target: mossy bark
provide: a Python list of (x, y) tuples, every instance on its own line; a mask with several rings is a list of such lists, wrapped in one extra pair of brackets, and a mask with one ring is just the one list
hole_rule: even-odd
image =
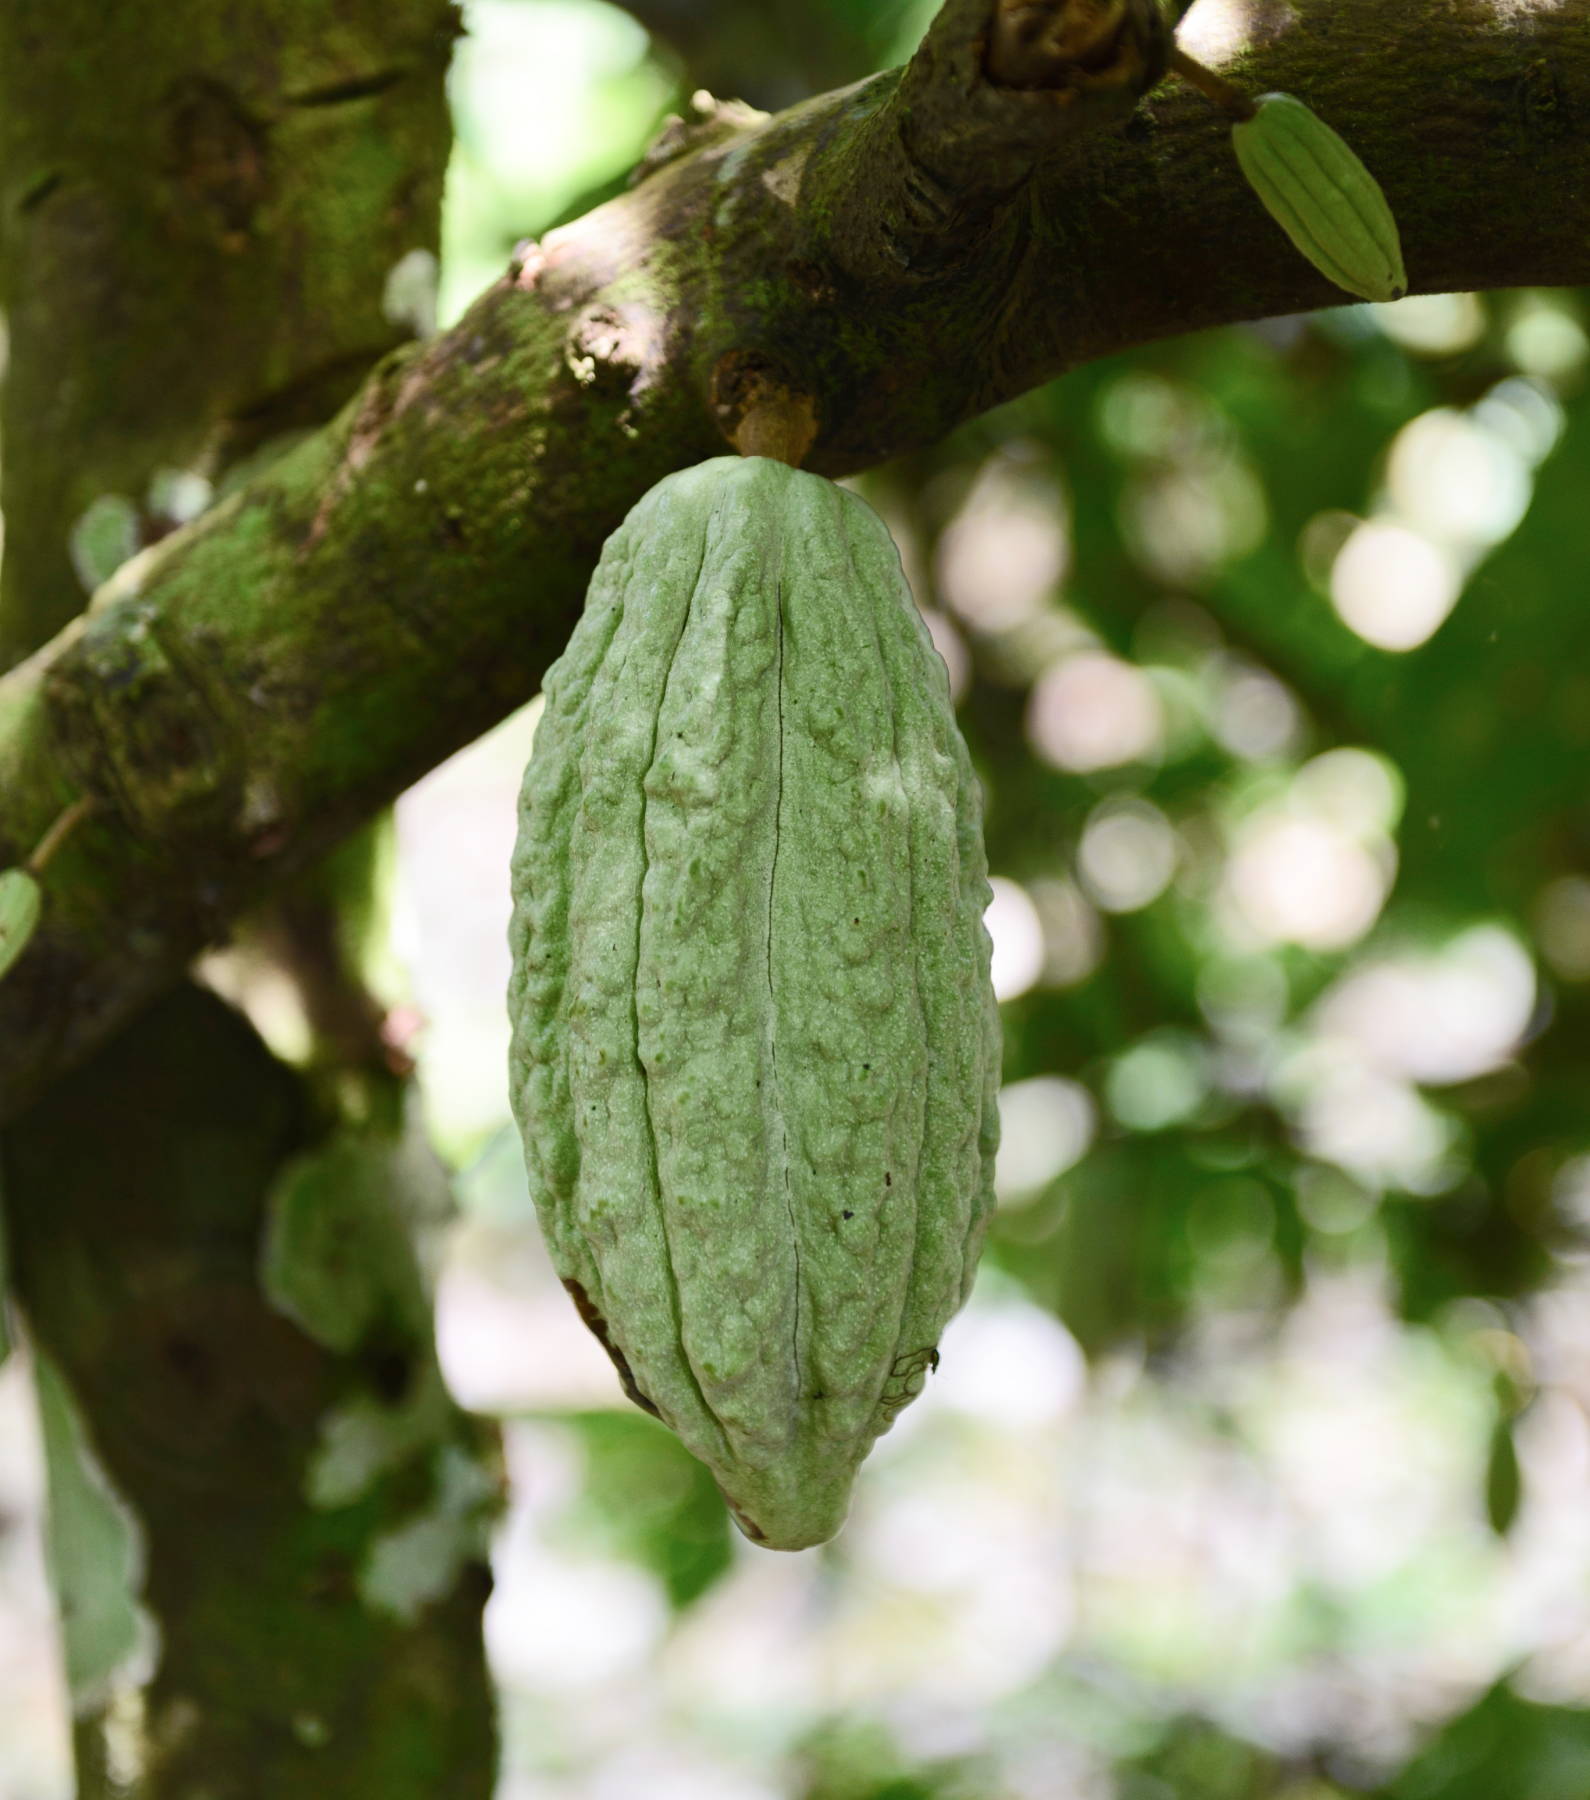
[[(315, 955), (307, 1007), (336, 1076), (321, 1084), (276, 1062), (239, 1015), (185, 984), (5, 1133), (0, 1153), (18, 1293), (38, 1356), (81, 1795), (160, 1800), (490, 1793), (496, 1752), (480, 1630), (485, 1533), (498, 1485), (490, 1433), (461, 1416), (442, 1389), (406, 1206), (441, 1189), (440, 1170), (406, 1134), (403, 1082), (382, 1064), (376, 1018), (346, 968)], [(98, 559), (170, 531), (169, 499), (325, 418), (414, 324), (394, 302), (393, 269), (434, 258), (449, 133), (442, 80), (456, 18), (445, 0), (98, 8), (27, 1), (0, 17), (0, 143), (5, 171), (0, 273), (11, 344), (4, 402), (6, 549), (0, 580), (0, 665), (25, 653), (82, 609)], [(162, 737), (157, 672), (172, 667), (150, 638), (151, 663), (121, 669), (154, 733), (142, 739), (145, 773), (166, 782), (204, 745)], [(304, 950), (304, 917), (323, 924), (325, 893), (301, 887), (273, 927)], [(63, 794), (85, 786), (73, 759), (48, 757), (45, 781)]]
[(212, 475), (274, 434), (321, 424), (411, 327), (384, 312), (387, 274), (411, 251), (433, 252), (448, 129), (442, 78), (457, 20), (448, 0), (274, 0), (261, 4), (104, 5), (94, 0), (18, 0), (0, 9), (0, 295), (10, 340), (0, 427), (7, 450), (0, 493), (8, 534), (0, 587), (0, 669), (52, 635), (87, 602), (70, 538), (95, 503), (118, 496), (145, 541), (169, 526), (150, 480), (161, 469)]
[[(17, 859), (77, 793), (94, 793), (101, 809), (57, 861), (40, 936), (0, 988), (0, 1118), (155, 993), (240, 911), (530, 694), (570, 631), (603, 538), (663, 474), (721, 450), (713, 375), (726, 356), (758, 356), (813, 401), (820, 431), (806, 466), (839, 475), (912, 447), (1075, 363), (1176, 332), (1337, 302), (1242, 183), (1224, 119), (1196, 93), (1158, 93), (1136, 109), (1136, 80), (1008, 88), (990, 80), (982, 59), (995, 0), (951, 0), (912, 65), (691, 148), (625, 195), (524, 251), (451, 332), (384, 361), (333, 425), (108, 586), (94, 615), (0, 680), (0, 861)], [(1590, 18), (1582, 8), (1513, 9), (1504, 16), (1479, 0), (1305, 0), (1272, 15), (1204, 0), (1188, 25), (1232, 28), (1223, 66), (1249, 88), (1299, 92), (1349, 138), (1386, 187), (1417, 291), (1590, 279), (1590, 239), (1563, 195), (1590, 188)]]

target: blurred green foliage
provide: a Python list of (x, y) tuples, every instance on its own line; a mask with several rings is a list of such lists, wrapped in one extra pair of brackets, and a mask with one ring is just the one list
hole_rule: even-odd
[(1384, 1791), (1384, 1800), (1489, 1800), (1505, 1794), (1509, 1800), (1578, 1800), (1590, 1790), (1590, 1716), (1583, 1709), (1535, 1704), (1520, 1698), (1500, 1685), (1443, 1730)]
[(569, 1510), (557, 1532), (562, 1541), (628, 1558), (653, 1571), (661, 1580), (672, 1606), (683, 1608), (711, 1586), (729, 1567), (732, 1526), (709, 1471), (685, 1450), (677, 1437), (658, 1422), (637, 1412), (596, 1411), (565, 1416), (577, 1436), (584, 1460), (584, 1480), (578, 1506)]
[[(1436, 946), (1468, 924), (1500, 920), (1527, 945), (1544, 891), (1584, 870), (1589, 822), (1577, 773), (1577, 736), (1590, 711), (1583, 703), (1582, 536), (1572, 515), (1590, 468), (1590, 421), (1570, 405), (1522, 526), (1476, 569), (1450, 619), (1409, 654), (1393, 654), (1358, 640), (1332, 609), (1307, 563), (1315, 521), (1374, 515), (1392, 440), (1424, 415), (1469, 405), (1511, 384), (1551, 407), (1558, 396), (1521, 378), (1505, 347), (1511, 296), (1486, 300), (1487, 330), (1460, 354), (1415, 358), (1372, 331), (1324, 317), (1280, 334), (1238, 330), (1163, 346), (1120, 365), (1093, 366), (961, 434), (910, 470), (918, 524), (929, 544), (951, 521), (931, 504), (955, 459), (998, 456), (1003, 433), (1049, 457), (1074, 519), (1074, 581), (1058, 603), (1119, 656), (1207, 672), (1211, 648), (1242, 658), (1286, 684), (1302, 718), (1299, 748), (1266, 772), (1295, 774), (1308, 752), (1346, 743), (1387, 757), (1406, 792), (1394, 890), (1366, 942), (1329, 955), (1282, 943), (1266, 950), (1284, 973), (1292, 1004), (1271, 1035), (1307, 1019), (1309, 1004), (1368, 950)], [(1439, 1102), (1468, 1149), (1432, 1193), (1382, 1186), (1387, 1248), (1412, 1317), (1462, 1294), (1517, 1295), (1549, 1276), (1552, 1250), (1572, 1241), (1543, 1188), (1583, 1138), (1582, 974), (1543, 993), (1527, 1064), (1498, 1056), (1495, 1077), (1448, 1087)], [(1186, 1262), (1170, 1252), (1211, 1158), (1271, 1180), (1282, 1217), (1305, 1161), (1274, 1089), (1243, 1095), (1170, 1135), (1116, 1134), (1059, 1184), (1059, 1211), (1100, 1213), (1106, 1238), (1079, 1222), (1090, 1251), (1068, 1250), (1117, 1274), (1117, 1331), (1160, 1330), (1187, 1312)], [(1128, 791), (1156, 806), (1196, 844), (1218, 839), (1238, 786), (1255, 780), (1249, 759), (1218, 752), (1203, 732), (1151, 761), (1083, 774), (1053, 769), (1032, 755), (1008, 678), (979, 665), (973, 636), (974, 680), (964, 713), (990, 794), (992, 866), (1022, 879), (1074, 872), (1075, 828), (1104, 794)], [(1144, 909), (1110, 921), (1107, 951), (1088, 981), (1062, 989), (1035, 988), (1007, 1009), (1007, 1076), (1096, 1065), (1129, 1038), (1167, 1023), (1208, 1027), (1201, 989), (1216, 957), (1237, 953), (1214, 918), (1220, 871), (1189, 870)], [(1111, 440), (1110, 398), (1151, 374), (1166, 402), (1195, 422), (1182, 433), (1223, 439), (1222, 455), (1260, 480), (1267, 526), (1249, 548), (1168, 581), (1132, 537), (1131, 492), (1159, 451)], [(1283, 1293), (1297, 1277), (1302, 1243), (1295, 1215), (1273, 1244)], [(1552, 1158), (1530, 1167), (1527, 1152), (1547, 1144)], [(1206, 718), (1220, 703), (1203, 678)]]
[(991, 1773), (972, 1759), (946, 1759), (927, 1768), (913, 1763), (881, 1725), (852, 1721), (832, 1721), (816, 1729), (799, 1748), (793, 1762), (799, 1800), (974, 1800), (987, 1793)]

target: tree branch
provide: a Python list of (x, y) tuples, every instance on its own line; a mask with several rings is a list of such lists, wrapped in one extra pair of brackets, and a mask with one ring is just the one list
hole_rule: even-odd
[[(820, 435), (807, 465), (837, 476), (940, 437), (960, 421), (1082, 361), (1178, 332), (1340, 300), (1298, 257), (1240, 182), (1220, 116), (1185, 90), (1158, 95), (1128, 120), (1132, 82), (1012, 89), (992, 82), (982, 61), (994, 0), (951, 0), (910, 67), (823, 97), (666, 165), (633, 191), (529, 248), (450, 333), (386, 361), (335, 423), (187, 530), (145, 552), (107, 585), (90, 614), (0, 681), (0, 862), (18, 860), (67, 803), (91, 793), (99, 808), (52, 866), (42, 933), (0, 988), (0, 1117), (161, 988), (242, 909), (532, 692), (569, 631), (601, 541), (637, 497), (669, 470), (723, 449), (708, 404), (714, 368), (729, 351), (755, 351), (815, 399)], [(1564, 196), (1590, 189), (1590, 17), (1583, 9), (1470, 0), (1301, 0), (1283, 11), (1203, 0), (1187, 48), (1252, 88), (1297, 91), (1350, 139), (1389, 192), (1420, 291), (1590, 279), (1590, 237)]]

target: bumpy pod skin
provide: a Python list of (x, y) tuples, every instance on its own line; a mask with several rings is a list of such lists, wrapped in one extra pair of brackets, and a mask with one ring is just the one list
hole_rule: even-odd
[(1381, 187), (1347, 143), (1303, 102), (1283, 92), (1260, 96), (1254, 117), (1233, 126), (1233, 147), (1247, 181), (1302, 255), (1339, 287), (1368, 301), (1392, 301), (1407, 292), (1407, 282), (1398, 229)]
[(991, 1204), (1000, 1039), (982, 916), (988, 897), (978, 790), (950, 703), (946, 673), (913, 603), (886, 527), (863, 501), (826, 480), (766, 459), (723, 457), (666, 478), (641, 501), (606, 545), (579, 626), (545, 682), (546, 702), (524, 784), (513, 871), (511, 1084), (535, 1200), (554, 1264), (637, 1402), (660, 1415), (712, 1470), (745, 1534), (770, 1547), (796, 1549), (828, 1539), (843, 1523), (854, 1473), (874, 1440), (921, 1387), (944, 1325), (966, 1297)]

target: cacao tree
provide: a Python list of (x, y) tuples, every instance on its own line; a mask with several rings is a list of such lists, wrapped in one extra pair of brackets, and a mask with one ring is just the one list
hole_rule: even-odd
[[(526, 218), (487, 288), (440, 333), (427, 318), (451, 133), (444, 81), (467, 16), (445, 1), (93, 7), (15, 0), (0, 12), (0, 295), (7, 331), (0, 508), (0, 1170), (10, 1302), (29, 1349), (50, 1480), (50, 1546), (83, 1796), (485, 1795), (498, 1761), (480, 1621), (504, 1476), (493, 1429), (449, 1398), (434, 1355), (427, 1244), (448, 1212), (448, 1172), (424, 1139), (408, 1050), (365, 966), (386, 808), (419, 777), (531, 699), (571, 636), (603, 541), (665, 476), (724, 453), (768, 382), (803, 395), (816, 429), (804, 467), (862, 482), (901, 540), (922, 602), (964, 658), (959, 718), (988, 793), (989, 866), (1029, 893), (1048, 973), (1005, 989), (1005, 1078), (1054, 1109), (1083, 1070), (1115, 1120), (1089, 1155), (1037, 1182), (992, 1234), (997, 1271), (1093, 1355), (1172, 1355), (1262, 1217), (1264, 1303), (1282, 1311), (1320, 1265), (1374, 1234), (1405, 1319), (1523, 1303), (1577, 1256), (1585, 815), (1577, 775), (1579, 625), (1539, 546), (1581, 541), (1573, 354), (1516, 349), (1588, 269), (1590, 14), (1579, 4), (1347, 0), (945, 0), (902, 65), (880, 69), (903, 9), (635, 3), (679, 92), (633, 170), (613, 169), (565, 220)], [(1397, 1105), (1425, 1081), (1450, 1091), (1418, 1166), (1342, 1149), (1357, 1094), (1263, 1061), (1312, 1004), (1357, 1005), (1328, 925), (1258, 919), (1217, 945), (1209, 921), (1243, 900), (1198, 879), (1200, 820), (1260, 888), (1278, 830), (1336, 886), (1377, 881), (1395, 829), (1383, 821), (1333, 864), (1343, 807), (1394, 766), (1410, 784), (1396, 879), (1401, 918), (1511, 969), (1493, 921), (1511, 921), (1551, 978), (1504, 1052), (1410, 1061)], [(1347, 298), (1263, 209), (1232, 146), (1232, 119), (1261, 94), (1302, 96), (1376, 174), (1415, 296), (1512, 292), (1462, 350), (1423, 360), (1359, 315), (1301, 321)], [(1500, 1685), (1416, 1750), (1402, 1773), (1186, 1715), (1114, 1759), (1143, 1794), (1303, 1796), (1494, 1792), (1498, 1769), (1584, 1767), (1575, 1708)], [(1353, 569), (1400, 554), (1409, 593), (1448, 567), (1407, 525), (1373, 517), (1366, 469), (1390, 433), (1481, 410), (1540, 476), (1530, 539), (1453, 531), (1463, 606), (1430, 642), (1354, 612)], [(989, 1771), (902, 1769), (891, 1750), (812, 1734), (788, 1780), (801, 1794), (1001, 1792)], [(1503, 1536), (1521, 1506), (1515, 1429), (1536, 1391), (1502, 1311), (1472, 1330), (1495, 1394), (1483, 1500)], [(289, 1063), (195, 961), (218, 946), (291, 987), (309, 1042)], [(689, 1600), (728, 1560), (717, 1536), (684, 1549), (711, 1485), (648, 1527), (622, 1473), (617, 1506)], [(1012, 601), (1035, 494), (1062, 511), (1075, 569), (1069, 611)], [(979, 506), (1008, 608), (960, 604)], [(593, 1470), (667, 1454), (601, 1420), (589, 1428)], [(1247, 532), (1224, 431), (1261, 467), (1268, 519)], [(1162, 850), (1187, 879), (1122, 898)], [(1383, 292), (1403, 274), (1378, 236)]]

